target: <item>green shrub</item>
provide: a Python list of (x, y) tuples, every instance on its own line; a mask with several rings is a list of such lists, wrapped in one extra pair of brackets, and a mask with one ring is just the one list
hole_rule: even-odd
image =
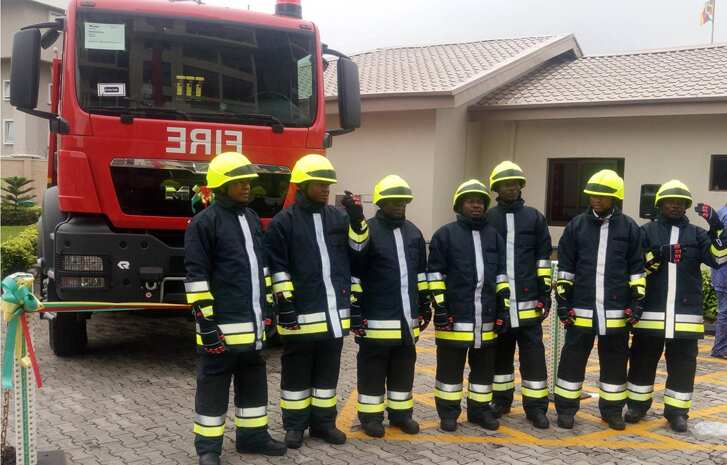
[(0, 215), (1, 225), (28, 225), (35, 224), (40, 216), (41, 212), (41, 208), (36, 206), (28, 207), (17, 207), (7, 204), (3, 204), (1, 208)]
[(0, 271), (0, 276), (6, 276), (12, 273), (22, 271), (26, 271), (37, 262), (37, 246), (38, 236), (36, 226), (32, 225), (27, 228), (14, 238), (0, 244), (0, 258), (1, 262)]
[(704, 318), (711, 321), (715, 321), (718, 312), (717, 297), (711, 283), (711, 270), (702, 270), (702, 283), (704, 300), (703, 302)]

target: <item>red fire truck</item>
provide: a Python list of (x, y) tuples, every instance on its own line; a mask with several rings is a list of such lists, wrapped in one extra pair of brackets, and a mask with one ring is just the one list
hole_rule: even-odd
[[(333, 136), (351, 131), (360, 125), (359, 70), (351, 60), (321, 43), (316, 25), (301, 18), (300, 0), (278, 0), (275, 15), (207, 5), (197, 0), (72, 0), (61, 20), (27, 26), (15, 34), (12, 53), (11, 104), (19, 110), (49, 120), (48, 189), (43, 200), (43, 212), (39, 226), (39, 260), (44, 296), (49, 301), (75, 301), (184, 303), (183, 231), (193, 213), (191, 201), (197, 186), (203, 186), (207, 165), (213, 155), (227, 150), (242, 151), (258, 165), (259, 179), (253, 184), (251, 205), (266, 222), (290, 200), (289, 181), (291, 165), (305, 153), (324, 153)], [(87, 313), (59, 312), (50, 322), (50, 345), (57, 355), (73, 355), (85, 350)], [(52, 62), (52, 112), (37, 111), (41, 48), (49, 48), (62, 35), (62, 57)], [(323, 71), (327, 65), (324, 55), (336, 56), (340, 128), (326, 129)]]

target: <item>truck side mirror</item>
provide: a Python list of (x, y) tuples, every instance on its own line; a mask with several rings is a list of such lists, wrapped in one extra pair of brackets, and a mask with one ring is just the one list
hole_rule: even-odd
[(40, 47), (41, 35), (39, 29), (33, 28), (19, 31), (14, 34), (13, 40), (11, 64), (10, 97), (11, 105), (20, 109), (32, 110), (37, 107), (40, 72)]
[(661, 184), (643, 184), (641, 187), (640, 197), (639, 214), (640, 218), (653, 220), (657, 217), (658, 213), (655, 203), (656, 194)]
[(346, 131), (351, 131), (360, 127), (361, 121), (361, 109), (358, 67), (353, 61), (346, 57), (339, 57), (337, 64), (337, 73), (338, 95), (339, 115), (341, 128)]

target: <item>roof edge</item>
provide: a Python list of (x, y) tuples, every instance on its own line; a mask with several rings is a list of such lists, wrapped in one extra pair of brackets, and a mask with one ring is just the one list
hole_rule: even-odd
[(720, 42), (722, 43), (695, 45), (687, 45), (663, 48), (645, 49), (635, 50), (613, 53), (596, 54), (584, 56), (581, 58), (595, 58), (614, 57), (623, 56), (642, 55), (655, 54), (684, 51), (717, 48), (727, 47), (727, 42)]
[(601, 106), (614, 106), (640, 104), (663, 104), (696, 103), (723, 102), (727, 102), (727, 94), (720, 96), (696, 97), (675, 97), (640, 99), (606, 100), (586, 100), (571, 102), (561, 102), (542, 104), (493, 105), (472, 105), (468, 110), (472, 112), (492, 112), (512, 110), (527, 110), (546, 109), (571, 108)]
[[(551, 48), (556, 49), (565, 44), (572, 42), (571, 48), (578, 59), (582, 57), (582, 51), (573, 33), (556, 35), (538, 45), (524, 50), (518, 54), (478, 74), (451, 90), (451, 95), (455, 95), (461, 93), (485, 80), (490, 76), (502, 71), (537, 53)], [(539, 62), (538, 66), (543, 64)]]

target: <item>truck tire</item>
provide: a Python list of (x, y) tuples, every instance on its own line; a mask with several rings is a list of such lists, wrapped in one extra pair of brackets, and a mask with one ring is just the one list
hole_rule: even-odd
[[(54, 319), (49, 320), (49, 340), (50, 346), (55, 355), (62, 357), (79, 355), (85, 352), (87, 344), (87, 334), (86, 319), (82, 318), (80, 314), (73, 312), (74, 313), (57, 312)], [(49, 278), (47, 288), (47, 301), (58, 301), (54, 281)]]

